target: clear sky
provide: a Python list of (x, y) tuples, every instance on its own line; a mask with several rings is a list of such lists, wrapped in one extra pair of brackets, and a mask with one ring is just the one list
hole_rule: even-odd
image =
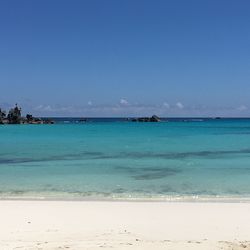
[(43, 116), (132, 116), (157, 114), (164, 116), (250, 116), (250, 0), (111, 0), (1, 0), (0, 5), (0, 106), (7, 108), (17, 102), (23, 106), (24, 111)]

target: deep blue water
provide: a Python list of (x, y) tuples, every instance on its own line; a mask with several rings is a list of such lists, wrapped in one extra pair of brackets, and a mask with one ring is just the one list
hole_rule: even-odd
[(57, 123), (53, 125), (0, 125), (0, 198), (11, 197), (95, 198), (135, 198), (204, 197), (250, 197), (250, 119), (202, 119), (171, 119), (167, 122), (153, 123), (139, 123), (127, 122), (120, 118), (109, 119), (105, 118), (89, 118), (87, 123), (78, 123), (79, 118), (62, 118), (55, 119)]

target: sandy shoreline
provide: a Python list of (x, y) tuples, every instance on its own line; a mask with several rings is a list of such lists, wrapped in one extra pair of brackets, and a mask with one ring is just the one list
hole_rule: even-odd
[(174, 202), (181, 203), (238, 203), (250, 203), (250, 195), (244, 196), (207, 196), (203, 195), (195, 196), (197, 195), (177, 196), (165, 196), (159, 197), (155, 196), (151, 197), (141, 197), (135, 196), (137, 197), (129, 196), (131, 197), (116, 196), (112, 197), (82, 196), (68, 196), (64, 194), (61, 196), (58, 195), (54, 196), (39, 196), (37, 193), (32, 196), (30, 195), (26, 196), (22, 195), (15, 196), (11, 195), (10, 196), (6, 195), (6, 196), (2, 195), (0, 198), (0, 202), (3, 201), (66, 201), (77, 202), (81, 201), (86, 202), (93, 202), (91, 201), (98, 202), (161, 202), (166, 203), (164, 202), (176, 203)]
[(0, 250), (19, 249), (29, 250), (34, 249), (71, 249), (76, 250), (87, 249), (156, 249), (250, 249), (250, 203), (246, 203), (178, 202), (132, 202), (84, 201), (2, 201), (0, 203)]

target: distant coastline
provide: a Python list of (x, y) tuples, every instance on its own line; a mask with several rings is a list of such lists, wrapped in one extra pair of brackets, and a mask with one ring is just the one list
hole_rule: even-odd
[(43, 124), (66, 123), (74, 123), (97, 122), (144, 122), (175, 122), (202, 122), (220, 120), (246, 120), (250, 119), (250, 117), (207, 117), (209, 116), (203, 117), (159, 117), (155, 115), (151, 116), (146, 116), (136, 117), (132, 116), (128, 117), (93, 117), (59, 116), (45, 116), (35, 117), (31, 114), (26, 114), (26, 116), (22, 116), (21, 111), (23, 110), (17, 104), (7, 112), (0, 108), (0, 124)]
[[(84, 119), (81, 117), (66, 117), (60, 116), (62, 117), (57, 116), (59, 117), (41, 117), (42, 120), (53, 120), (55, 124), (70, 124), (91, 123), (96, 123), (94, 122), (101, 123), (112, 122), (116, 122), (135, 123), (127, 119), (132, 119), (136, 118), (137, 119), (136, 117), (128, 117), (130, 118), (124, 117), (85, 117)], [(161, 122), (159, 123), (172, 122), (184, 123), (189, 122), (198, 122), (196, 123), (203, 122), (209, 122), (207, 121), (216, 122), (221, 122), (231, 120), (244, 120), (248, 121), (250, 118), (248, 117), (225, 117), (218, 119), (216, 119), (212, 117), (161, 117)]]

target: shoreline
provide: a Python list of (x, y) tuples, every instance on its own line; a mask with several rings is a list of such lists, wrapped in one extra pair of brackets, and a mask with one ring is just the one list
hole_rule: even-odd
[(102, 248), (124, 250), (128, 249), (139, 250), (149, 250), (154, 249), (161, 250), (170, 249), (177, 250), (181, 249), (204, 250), (219, 249), (230, 250), (250, 249), (250, 223), (250, 203), (220, 203), (146, 202), (142, 202), (74, 201), (20, 201), (0, 200), (0, 220), (4, 227), (0, 227), (0, 248), (6, 250), (12, 250), (16, 248), (23, 250), (33, 250), (37, 249), (48, 250), (62, 249), (79, 250), (85, 249), (96, 250)]
[(158, 197), (151, 198), (131, 197), (127, 198), (121, 197), (74, 197), (45, 196), (8, 196), (4, 197), (0, 197), (0, 202), (3, 201), (45, 201), (78, 202), (132, 202), (152, 203), (156, 202), (156, 203), (160, 202), (165, 203), (250, 203), (250, 196), (244, 197), (236, 197), (230, 196), (232, 197), (222, 196), (215, 197), (199, 196), (186, 196), (180, 197), (176, 196), (168, 197)]

